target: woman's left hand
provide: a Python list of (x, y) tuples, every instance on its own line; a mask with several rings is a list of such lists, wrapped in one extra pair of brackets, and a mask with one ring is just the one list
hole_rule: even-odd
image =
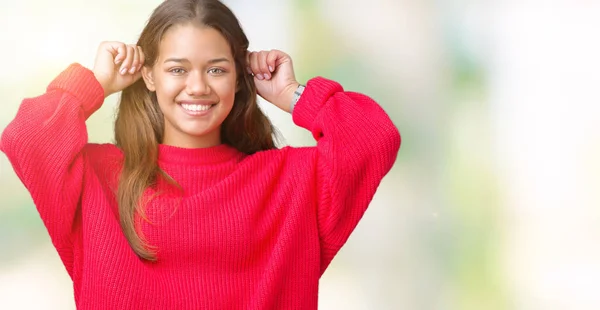
[(285, 111), (289, 113), (291, 103), (294, 93), (299, 85), (295, 77), (292, 60), (288, 54), (278, 50), (272, 50), (270, 51), (248, 52), (248, 73), (254, 75), (254, 79), (257, 89), (258, 95)]

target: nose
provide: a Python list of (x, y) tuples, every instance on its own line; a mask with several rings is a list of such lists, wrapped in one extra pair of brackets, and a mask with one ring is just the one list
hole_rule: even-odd
[(196, 71), (188, 75), (186, 86), (186, 94), (193, 97), (197, 97), (209, 94), (211, 90), (210, 86), (207, 80), (205, 75), (198, 71)]

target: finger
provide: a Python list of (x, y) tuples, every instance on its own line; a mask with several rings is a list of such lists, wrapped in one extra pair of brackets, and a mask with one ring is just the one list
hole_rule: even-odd
[(268, 53), (266, 61), (268, 68), (271, 73), (275, 71), (277, 64), (277, 60), (279, 57), (281, 53), (280, 51), (276, 50), (272, 50), (272, 51)]
[(123, 75), (127, 73), (133, 61), (134, 55), (134, 47), (129, 45), (129, 46), (126, 47), (127, 51), (127, 53), (126, 57), (123, 61), (122, 65), (119, 71), (119, 73)]
[(134, 80), (137, 80), (142, 77), (142, 73), (141, 70), (138, 69), (133, 75), (134, 76)]
[(114, 56), (114, 61), (117, 65), (121, 63), (126, 57), (127, 53), (126, 46), (124, 43), (118, 42), (113, 42), (112, 41), (110, 50), (112, 55)]
[(262, 74), (261, 74), (259, 62), (259, 53), (255, 52), (252, 52), (250, 56), (250, 67), (253, 73), (258, 80), (263, 80), (264, 78)]
[(139, 65), (140, 54), (137, 46), (133, 46), (133, 58), (129, 72), (130, 74), (134, 74), (136, 72)]
[(139, 67), (137, 69), (139, 70), (144, 66), (145, 62), (145, 54), (143, 52), (142, 48), (139, 46), (136, 47), (138, 48), (140, 57), (139, 62)]
[(246, 63), (245, 63), (247, 67), (249, 67), (250, 61), (251, 52), (250, 51), (246, 51)]
[(246, 53), (246, 72), (247, 70), (248, 74), (253, 75), (253, 74), (252, 70), (250, 66), (251, 60), (251, 56), (252, 52), (248, 51)]
[(258, 61), (260, 72), (263, 76), (267, 80), (271, 78), (270, 70), (269, 70), (267, 62), (267, 57), (269, 53), (269, 51), (261, 51), (258, 56)]

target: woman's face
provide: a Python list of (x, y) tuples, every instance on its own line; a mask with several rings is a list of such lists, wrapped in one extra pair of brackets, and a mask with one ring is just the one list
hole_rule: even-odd
[(174, 26), (166, 32), (159, 46), (158, 59), (151, 69), (144, 67), (143, 76), (149, 91), (155, 91), (160, 109), (164, 115), (164, 135), (163, 144), (187, 148), (208, 147), (217, 145), (221, 143), (220, 130), (221, 125), (232, 109), (237, 86), (235, 62), (228, 42), (218, 31), (212, 28), (195, 26), (191, 24)]

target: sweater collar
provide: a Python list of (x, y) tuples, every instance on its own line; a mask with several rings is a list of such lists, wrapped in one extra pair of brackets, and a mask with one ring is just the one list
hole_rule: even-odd
[(177, 164), (194, 164), (198, 165), (223, 163), (229, 161), (242, 155), (238, 150), (226, 144), (221, 144), (213, 147), (203, 148), (184, 148), (162, 144), (160, 143), (159, 148), (158, 160), (161, 162)]

